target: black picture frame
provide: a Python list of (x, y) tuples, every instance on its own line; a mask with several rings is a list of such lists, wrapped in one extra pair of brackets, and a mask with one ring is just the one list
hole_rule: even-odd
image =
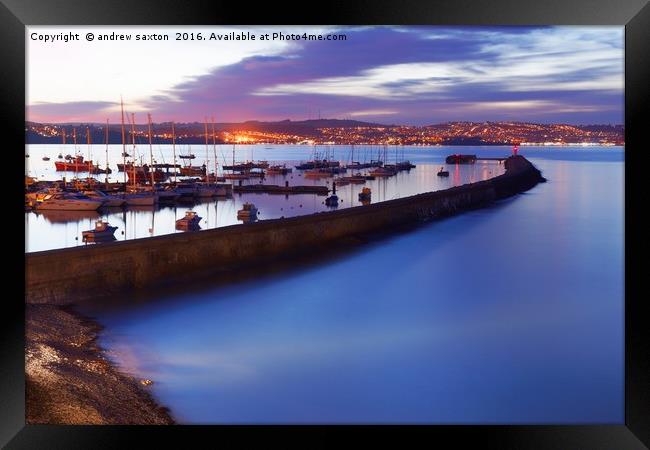
[[(642, 167), (644, 163), (644, 117), (648, 116), (648, 87), (650, 83), (650, 4), (642, 0), (595, 1), (583, 0), (495, 0), (411, 1), (331, 1), (289, 6), (277, 2), (257, 3), (196, 0), (122, 0), (109, 2), (98, 0), (0, 0), (0, 43), (3, 72), (1, 85), (6, 148), (3, 156), (16, 161), (16, 168), (25, 163), (17, 149), (24, 145), (25, 105), (25, 25), (155, 25), (288, 24), (329, 24), (346, 25), (369, 24), (510, 25), (625, 25), (625, 242), (626, 265), (625, 334), (625, 424), (519, 426), (279, 427), (175, 426), (171, 427), (61, 426), (25, 425), (24, 370), (24, 304), (19, 297), (24, 277), (20, 256), (7, 252), (6, 277), (18, 288), (4, 298), (0, 323), (0, 444), (12, 448), (130, 448), (137, 438), (146, 438), (144, 447), (177, 443), (186, 446), (190, 439), (205, 438), (209, 446), (250, 443), (249, 439), (262, 437), (264, 444), (282, 443), (291, 438), (308, 445), (332, 439), (332, 431), (355, 431), (384, 442), (393, 434), (426, 439), (427, 444), (451, 440), (455, 448), (469, 443), (479, 448), (524, 449), (641, 449), (650, 446), (650, 350), (647, 334), (647, 314), (640, 288), (643, 266), (633, 263), (645, 255), (641, 238)], [(18, 170), (4, 174), (19, 191), (24, 181)], [(13, 239), (17, 255), (25, 255), (18, 239)], [(25, 235), (23, 225), (17, 222), (15, 236)], [(14, 199), (16, 208), (22, 196), (18, 192)]]

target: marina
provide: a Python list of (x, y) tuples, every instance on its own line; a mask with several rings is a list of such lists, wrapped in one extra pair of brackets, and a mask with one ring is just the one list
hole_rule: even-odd
[[(119, 172), (97, 175), (76, 173), (67, 172), (66, 185), (79, 190), (84, 195), (110, 199), (110, 204), (91, 209), (95, 214), (80, 214), (76, 211), (48, 211), (37, 207), (25, 212), (26, 234), (26, 252), (85, 245), (80, 232), (91, 227), (98, 216), (118, 227), (115, 236), (117, 240), (128, 240), (182, 232), (175, 227), (176, 220), (182, 218), (188, 208), (193, 208), (203, 219), (201, 226), (203, 230), (238, 224), (237, 213), (245, 202), (253, 202), (259, 210), (258, 220), (263, 220), (329, 211), (324, 198), (331, 193), (333, 183), (337, 184), (338, 209), (365, 206), (358, 197), (364, 185), (372, 190), (372, 202), (379, 202), (447, 188), (490, 178), (503, 172), (503, 166), (494, 162), (453, 166), (449, 180), (443, 180), (436, 176), (437, 169), (453, 148), (437, 147), (405, 148), (406, 156), (418, 166), (412, 169), (396, 172), (390, 177), (373, 177), (368, 173), (377, 167), (371, 167), (347, 174), (315, 179), (304, 176), (304, 171), (294, 168), (313, 158), (313, 146), (276, 146), (265, 150), (263, 165), (293, 167), (293, 172), (284, 174), (270, 174), (262, 178), (226, 180), (223, 176), (231, 173), (222, 166), (232, 161), (233, 146), (209, 145), (209, 167), (214, 168), (214, 152), (217, 154), (217, 178), (221, 180), (215, 186), (213, 174), (208, 185), (200, 183), (201, 178), (174, 175), (173, 167), (165, 167), (171, 174), (162, 182), (156, 182), (155, 196), (150, 191), (133, 189), (133, 179), (126, 178), (130, 192), (124, 192), (124, 174)], [(27, 174), (37, 185), (30, 185), (31, 196), (37, 195), (39, 183), (52, 185), (57, 179), (60, 185), (65, 173), (56, 172), (41, 156), (52, 154), (75, 154), (72, 145), (29, 145), (29, 152), (36, 156), (27, 162)], [(109, 167), (122, 163), (122, 146), (110, 145), (92, 144), (92, 154), (108, 153)], [(174, 150), (172, 145), (153, 145), (153, 164), (173, 164)], [(236, 145), (234, 149), (236, 160), (245, 161), (261, 153), (260, 146)], [(350, 146), (331, 146), (330, 157), (339, 166), (350, 160)], [(196, 145), (182, 150), (195, 154), (200, 165), (206, 164), (205, 145)], [(364, 152), (369, 156), (381, 150), (378, 146), (355, 146), (355, 159)], [(509, 147), (485, 148), (485, 155), (504, 156), (512, 151)]]

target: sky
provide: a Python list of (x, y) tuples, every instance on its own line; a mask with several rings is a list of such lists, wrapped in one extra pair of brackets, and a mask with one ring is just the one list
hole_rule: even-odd
[[(136, 123), (146, 123), (146, 113), (151, 113), (153, 121), (200, 122), (212, 117), (218, 122), (297, 120), (321, 118), (351, 119), (387, 124), (424, 125), (453, 121), (515, 121), (580, 124), (622, 124), (624, 119), (624, 27), (538, 27), (384, 26), (338, 27), (97, 27), (29, 26), (26, 31), (27, 53), (27, 120), (39, 122), (120, 122), (120, 97), (127, 112), (136, 114)], [(176, 32), (223, 35), (229, 32), (254, 34), (258, 39), (245, 41), (203, 40), (175, 41)], [(314, 41), (272, 39), (273, 32), (288, 34), (345, 34), (346, 39)], [(45, 35), (79, 33), (80, 41), (44, 42)], [(113, 32), (132, 35), (132, 41), (98, 41), (97, 36)], [(135, 41), (135, 34), (168, 34), (170, 41)], [(96, 38), (90, 42), (84, 37), (91, 31)], [(270, 40), (259, 38), (269, 32)]]

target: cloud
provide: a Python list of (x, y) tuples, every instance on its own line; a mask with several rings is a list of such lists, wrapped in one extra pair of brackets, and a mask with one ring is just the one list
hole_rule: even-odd
[(435, 27), (429, 26), (395, 27), (382, 26), (338, 29), (348, 35), (345, 41), (298, 41), (273, 54), (248, 56), (232, 64), (218, 66), (204, 74), (195, 76), (140, 101), (138, 106), (152, 111), (155, 120), (190, 121), (213, 115), (219, 121), (303, 119), (320, 112), (322, 117), (362, 117), (370, 121), (380, 121), (388, 116), (397, 123), (425, 124), (450, 120), (509, 120), (524, 114), (531, 120), (582, 122), (623, 122), (623, 27)]
[(96, 114), (108, 111), (112, 107), (119, 106), (119, 103), (102, 101), (78, 101), (74, 102), (54, 103), (39, 103), (27, 106), (27, 115), (30, 121), (42, 121), (47, 122), (49, 117), (54, 115), (58, 117), (63, 118), (65, 122), (89, 122), (88, 118), (96, 115)]

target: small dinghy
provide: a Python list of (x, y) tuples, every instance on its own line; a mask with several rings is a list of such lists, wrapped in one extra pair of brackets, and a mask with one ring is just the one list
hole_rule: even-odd
[(184, 217), (176, 221), (176, 229), (183, 230), (195, 230), (200, 229), (199, 223), (202, 219), (196, 212), (192, 211), (187, 211)]
[(114, 239), (114, 233), (118, 227), (112, 226), (107, 222), (102, 220), (98, 220), (95, 224), (95, 228), (91, 230), (82, 231), (82, 239), (84, 242), (89, 241), (94, 241), (109, 240)]
[(326, 206), (331, 207), (338, 207), (339, 202), (339, 198), (336, 194), (336, 189), (337, 183), (333, 181), (332, 186), (332, 195), (326, 198), (325, 203)]
[(326, 198), (325, 202), (326, 206), (333, 207), (337, 207), (339, 203), (339, 199), (337, 195), (333, 195), (331, 196)]
[(442, 177), (447, 177), (449, 176), (449, 172), (445, 170), (444, 171), (442, 166), (436, 175)]
[(359, 197), (359, 201), (363, 202), (365, 201), (369, 201), (371, 198), (371, 189), (367, 187), (364, 187), (357, 197)]
[(242, 209), (238, 211), (237, 216), (237, 220), (248, 221), (253, 221), (257, 219), (258, 210), (254, 204), (247, 202), (243, 204)]

